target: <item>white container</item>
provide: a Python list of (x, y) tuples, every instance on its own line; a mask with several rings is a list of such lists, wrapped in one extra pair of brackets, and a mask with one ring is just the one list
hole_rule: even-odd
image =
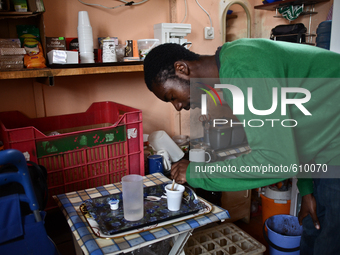
[(176, 42), (177, 43), (182, 44), (186, 41), (187, 41), (184, 37), (191, 33), (191, 24), (177, 23), (159, 23), (154, 25), (154, 38), (155, 38), (159, 39), (161, 44), (166, 43), (172, 43)]
[(165, 190), (167, 195), (167, 202), (168, 210), (173, 211), (178, 211), (180, 208), (182, 203), (183, 193), (185, 189), (186, 188), (182, 185), (176, 183), (174, 184), (174, 188), (175, 189), (171, 190), (172, 184), (169, 184), (165, 186)]
[(165, 171), (170, 171), (171, 169), (171, 159), (169, 153), (165, 150), (160, 150), (156, 152), (156, 155), (161, 155), (163, 158), (163, 166)]
[(267, 186), (265, 189), (264, 195), (268, 198), (272, 199), (275, 201), (282, 201), (280, 202), (276, 202), (279, 203), (287, 203), (287, 201), (291, 199), (291, 187), (286, 191), (281, 191), (279, 190), (275, 187)]
[(144, 60), (146, 56), (151, 50), (153, 48), (160, 44), (158, 39), (141, 39), (137, 41), (138, 49), (140, 60)]
[(78, 26), (77, 30), (78, 34), (79, 50), (81, 63), (94, 63), (94, 56), (93, 51), (94, 53), (93, 44), (93, 34), (92, 29), (87, 11), (81, 11), (79, 12), (78, 13)]
[(161, 130), (160, 131), (156, 131), (150, 134), (148, 139), (149, 143), (153, 148), (155, 151), (166, 150), (169, 154), (172, 162), (176, 162), (183, 158), (184, 154), (184, 153), (179, 147), (169, 136), (165, 131)]
[(136, 221), (142, 219), (144, 215), (144, 208), (143, 185), (143, 176), (139, 175), (132, 174), (122, 177), (122, 187), (123, 193), (122, 191), (123, 202), (124, 218), (129, 221)]
[(78, 27), (81, 26), (91, 26), (90, 24), (89, 15), (88, 17), (88, 12), (86, 11), (79, 11), (78, 14)]
[(92, 28), (90, 27), (78, 27), (78, 38), (79, 48), (79, 52), (93, 52), (93, 37)]
[(94, 53), (92, 52), (82, 52), (78, 53), (80, 54), (80, 63), (94, 63)]

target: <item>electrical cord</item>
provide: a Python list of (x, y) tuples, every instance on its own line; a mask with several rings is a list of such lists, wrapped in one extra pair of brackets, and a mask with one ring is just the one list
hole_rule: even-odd
[(185, 15), (182, 21), (180, 22), (183, 23), (187, 16), (187, 2), (188, 1), (184, 0), (185, 6)]
[(210, 22), (210, 29), (212, 29), (212, 21), (210, 16), (208, 12), (199, 4), (198, 0), (195, 0), (196, 2), (203, 11), (208, 15)]
[(143, 0), (139, 2), (136, 3), (133, 1), (117, 0), (119, 1), (125, 3), (117, 6), (111, 7), (109, 7), (99, 4), (86, 3), (81, 0), (77, 0), (81, 3), (85, 5), (91, 6), (95, 6), (107, 9), (114, 9), (125, 6), (129, 6), (138, 5), (146, 2), (150, 0)]

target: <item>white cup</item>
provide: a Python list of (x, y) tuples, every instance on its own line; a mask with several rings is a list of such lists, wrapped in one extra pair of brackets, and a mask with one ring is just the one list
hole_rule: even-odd
[(167, 202), (168, 210), (173, 211), (177, 211), (180, 209), (182, 201), (183, 195), (183, 193), (185, 189), (186, 188), (182, 185), (175, 183), (174, 188), (175, 189), (171, 190), (172, 184), (169, 184), (165, 186), (165, 190), (167, 195)]
[(160, 150), (156, 152), (157, 155), (161, 155), (163, 158), (163, 162), (164, 170), (168, 171), (171, 170), (171, 161), (169, 153), (165, 150)]
[(86, 43), (86, 41), (84, 44), (84, 41), (82, 45), (82, 43), (79, 43), (79, 52), (81, 53), (85, 53), (94, 52), (93, 48), (93, 44), (90, 42)]
[(78, 14), (78, 26), (90, 26), (90, 23), (88, 13), (87, 11), (79, 11)]
[[(189, 161), (194, 162), (203, 162), (207, 163), (211, 161), (211, 158), (210, 154), (203, 149), (190, 149), (189, 152)], [(205, 154), (207, 154), (209, 158), (206, 162), (205, 158)]]
[(82, 52), (78, 53), (80, 54), (80, 63), (94, 63), (94, 53), (92, 52)]
[[(78, 12), (78, 25), (77, 30), (78, 34), (79, 50), (80, 53), (86, 53), (93, 52), (93, 35), (92, 28), (90, 24), (88, 13), (87, 11), (82, 11)], [(93, 60), (88, 60), (92, 58), (88, 56), (86, 58), (84, 55), (82, 63), (94, 63), (94, 57)]]
[(77, 30), (78, 36), (78, 41), (79, 39), (86, 40), (92, 40), (93, 42), (93, 35), (92, 28), (90, 27), (87, 28), (86, 26), (85, 28), (83, 27), (79, 28), (79, 26)]
[(166, 150), (169, 154), (172, 162), (176, 162), (180, 160), (184, 156), (184, 152), (181, 149), (169, 136), (165, 131), (161, 130), (160, 131), (156, 131), (150, 134), (148, 139), (151, 146), (157, 151), (162, 150)]
[(92, 28), (90, 27), (91, 28), (90, 31), (88, 31), (84, 32), (82, 28), (78, 28), (78, 36), (79, 48), (79, 52), (93, 52), (93, 39)]
[(78, 26), (77, 29), (78, 34), (83, 35), (93, 34), (92, 33), (92, 27), (90, 26)]

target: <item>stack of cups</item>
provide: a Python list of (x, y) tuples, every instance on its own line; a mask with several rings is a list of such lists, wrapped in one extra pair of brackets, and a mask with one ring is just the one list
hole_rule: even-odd
[(80, 62), (83, 63), (94, 63), (94, 56), (93, 41), (93, 37), (92, 28), (90, 24), (88, 13), (87, 11), (80, 11), (78, 14), (78, 29), (77, 27), (78, 34), (79, 50), (80, 58)]

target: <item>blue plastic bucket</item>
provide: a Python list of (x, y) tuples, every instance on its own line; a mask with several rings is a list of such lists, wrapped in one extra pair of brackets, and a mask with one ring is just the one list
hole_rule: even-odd
[[(290, 215), (281, 214), (272, 216), (266, 220), (263, 229), (263, 233), (265, 238), (269, 245), (269, 251), (270, 255), (300, 255), (300, 242), (302, 231), (302, 226), (299, 225), (299, 222), (297, 217)], [(268, 237), (266, 233), (265, 226), (267, 229)]]

